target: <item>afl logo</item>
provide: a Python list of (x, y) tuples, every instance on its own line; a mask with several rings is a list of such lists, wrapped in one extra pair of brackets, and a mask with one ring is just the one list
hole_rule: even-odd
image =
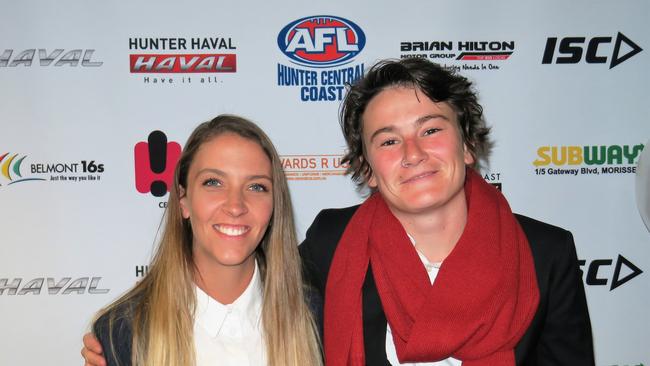
[(354, 23), (343, 18), (332, 16), (312, 16), (299, 19), (288, 24), (281, 30), (278, 36), (278, 45), (281, 51), (294, 62), (303, 65), (313, 67), (328, 67), (340, 65), (350, 62), (365, 47), (365, 36), (362, 30)]

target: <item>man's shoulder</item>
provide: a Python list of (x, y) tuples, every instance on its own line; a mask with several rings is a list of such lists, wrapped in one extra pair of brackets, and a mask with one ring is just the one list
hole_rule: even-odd
[(521, 215), (515, 215), (527, 237), (535, 265), (536, 274), (540, 296), (539, 306), (536, 315), (526, 333), (518, 344), (515, 352), (518, 365), (544, 364), (557, 362), (563, 365), (593, 365), (593, 349), (591, 338), (591, 329), (578, 260), (572, 234), (565, 229)]
[(359, 206), (357, 205), (343, 208), (332, 208), (324, 209), (320, 211), (307, 231), (305, 239), (299, 247), (303, 261), (310, 265), (314, 265), (322, 271), (328, 269), (339, 241), (347, 225)]
[(572, 256), (575, 256), (575, 246), (571, 232), (560, 227), (519, 214), (515, 215), (523, 230), (527, 238), (537, 267), (549, 265), (553, 260), (567, 260), (567, 254), (573, 253)]
[(328, 245), (335, 246), (345, 230), (348, 223), (360, 205), (341, 208), (332, 208), (324, 209), (320, 211), (307, 231), (305, 243), (318, 242), (318, 246)]
[(335, 225), (347, 224), (354, 214), (360, 205), (355, 205), (347, 207), (339, 208), (329, 208), (321, 210), (318, 214), (314, 220), (314, 224), (318, 224)]
[(536, 235), (555, 236), (553, 235), (564, 236), (570, 232), (560, 227), (544, 222), (535, 219), (524, 215), (519, 214), (515, 214), (516, 218), (522, 227), (522, 228), (527, 235)]
[(552, 240), (565, 239), (566, 237), (571, 235), (571, 233), (565, 229), (545, 222), (540, 221), (530, 217), (519, 214), (515, 214), (515, 216), (529, 240), (533, 240), (537, 241), (542, 240)]

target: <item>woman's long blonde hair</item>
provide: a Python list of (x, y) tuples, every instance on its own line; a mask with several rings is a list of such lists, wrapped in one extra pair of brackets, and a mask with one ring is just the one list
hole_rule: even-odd
[[(278, 154), (268, 136), (255, 124), (243, 118), (231, 115), (221, 115), (208, 122), (203, 123), (196, 128), (188, 139), (175, 170), (173, 185), (164, 217), (164, 227), (159, 245), (144, 279), (119, 299), (98, 313), (97, 317), (108, 315), (110, 345), (114, 350), (113, 329), (117, 316), (125, 316), (132, 325), (132, 363), (138, 366), (168, 366), (194, 365), (193, 324), (195, 306), (194, 269), (192, 250), (192, 233), (189, 220), (183, 219), (180, 207), (180, 187), (187, 187), (187, 175), (194, 156), (201, 145), (223, 133), (234, 133), (259, 144), (271, 161), (274, 208), (269, 227), (255, 253), (260, 270), (263, 286), (262, 326), (265, 340), (268, 364), (274, 366), (286, 366), (321, 365), (322, 361), (317, 333), (313, 318), (306, 304), (289, 190)], [(128, 311), (114, 311), (119, 307)]]

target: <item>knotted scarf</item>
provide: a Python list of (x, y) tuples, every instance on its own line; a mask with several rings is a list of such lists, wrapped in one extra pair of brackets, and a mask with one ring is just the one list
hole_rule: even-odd
[(375, 193), (360, 206), (347, 226), (335, 252), (326, 284), (324, 323), (325, 360), (328, 366), (365, 365), (362, 311), (362, 286), (370, 263), (382, 306), (393, 334), (393, 339), (400, 362), (431, 362), (453, 357), (462, 361), (464, 366), (514, 366), (514, 347), (527, 329), (536, 311), (539, 297), (533, 260), (527, 239), (503, 195), (471, 169), (467, 169), (464, 189), (468, 208), (467, 220), (463, 233), (452, 251), (444, 261), (432, 286), (425, 269), (406, 233), (379, 193)]

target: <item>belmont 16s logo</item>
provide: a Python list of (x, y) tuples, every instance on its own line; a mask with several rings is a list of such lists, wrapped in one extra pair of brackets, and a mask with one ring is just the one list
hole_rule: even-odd
[(290, 61), (298, 67), (278, 64), (278, 86), (300, 86), (300, 97), (302, 101), (333, 101), (342, 99), (345, 84), (353, 82), (362, 76), (364, 71), (363, 63), (353, 64), (354, 59), (363, 49), (365, 45), (365, 35), (361, 28), (351, 21), (340, 17), (325, 15), (319, 15), (302, 18), (289, 23), (279, 32), (277, 40), (279, 49)]

